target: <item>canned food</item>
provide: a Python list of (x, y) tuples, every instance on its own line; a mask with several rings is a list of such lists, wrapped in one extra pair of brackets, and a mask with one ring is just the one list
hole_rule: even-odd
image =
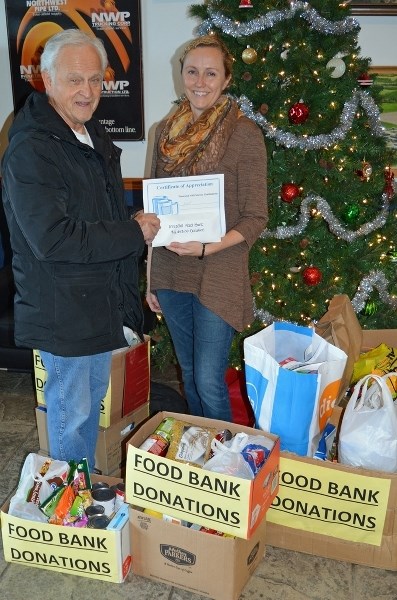
[(110, 522), (110, 518), (108, 516), (104, 515), (97, 515), (89, 519), (87, 527), (90, 528), (102, 529), (106, 529), (106, 528)]
[(122, 481), (110, 487), (113, 491), (114, 490), (116, 495), (115, 500), (115, 505), (114, 509), (116, 513), (118, 509), (119, 509), (124, 502), (125, 498), (125, 485)]
[(104, 513), (109, 516), (113, 514), (115, 508), (115, 504), (116, 494), (114, 489), (109, 488), (99, 488), (92, 491), (92, 495), (93, 505), (102, 505), (104, 508)]
[(104, 506), (100, 505), (89, 505), (85, 510), (85, 512), (88, 518), (91, 518), (98, 515), (104, 514), (104, 510), (105, 510)]
[(95, 489), (105, 488), (109, 488), (109, 484), (105, 482), (95, 482), (97, 483), (93, 483), (91, 487), (92, 491), (97, 490)]

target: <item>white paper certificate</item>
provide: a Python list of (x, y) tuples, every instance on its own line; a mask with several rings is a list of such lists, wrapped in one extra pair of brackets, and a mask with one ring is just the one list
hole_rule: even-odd
[(224, 175), (219, 173), (214, 175), (207, 175), (153, 179), (143, 180), (143, 197), (144, 211), (158, 214), (161, 224), (161, 228), (151, 244), (154, 246), (166, 246), (173, 242), (199, 241), (204, 243), (220, 241), (226, 231), (224, 207)]

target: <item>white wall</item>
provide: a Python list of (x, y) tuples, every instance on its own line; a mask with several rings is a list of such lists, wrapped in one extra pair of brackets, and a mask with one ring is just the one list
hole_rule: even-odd
[[(171, 110), (173, 101), (180, 93), (177, 61), (181, 47), (194, 36), (194, 30), (198, 22), (187, 15), (190, 4), (199, 3), (199, 0), (141, 0), (142, 14), (143, 75), (144, 79), (144, 111), (146, 140), (142, 142), (116, 142), (122, 149), (122, 168), (124, 177), (142, 177), (148, 175), (148, 162), (150, 158), (152, 134), (156, 123)], [(397, 45), (392, 43), (397, 33), (397, 17), (357, 17), (362, 28), (359, 37), (362, 55), (372, 59), (373, 65), (380, 66), (397, 65)], [(13, 117), (13, 107), (5, 12), (5, 0), (0, 0), (0, 78), (1, 84), (0, 99), (0, 158), (3, 154), (7, 143), (7, 133)]]

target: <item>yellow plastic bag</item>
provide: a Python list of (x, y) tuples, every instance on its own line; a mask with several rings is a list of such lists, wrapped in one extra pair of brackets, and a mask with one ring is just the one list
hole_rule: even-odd
[(370, 374), (374, 374), (382, 376), (395, 371), (396, 375), (390, 375), (387, 379), (387, 384), (392, 394), (393, 398), (397, 398), (397, 349), (383, 343), (367, 352), (360, 355), (359, 359), (354, 364), (353, 373), (351, 383), (354, 384), (363, 377)]

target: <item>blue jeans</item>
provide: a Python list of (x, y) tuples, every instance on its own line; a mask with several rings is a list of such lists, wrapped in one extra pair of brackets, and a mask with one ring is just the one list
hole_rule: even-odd
[(163, 314), (172, 339), (178, 361), (181, 368), (185, 395), (191, 414), (231, 422), (232, 418), (228, 389), (225, 380), (225, 372), (228, 366), (229, 354), (235, 330), (221, 318), (201, 304), (198, 298), (194, 294), (161, 289), (156, 291)]
[(40, 351), (41, 358), (47, 372), (47, 378), (44, 388), (44, 394), (47, 410), (47, 424), (50, 456), (54, 459), (67, 461), (87, 458), (90, 470), (93, 471), (95, 466), (95, 454), (98, 432), (101, 403), (106, 394), (109, 382), (112, 353), (106, 352), (90, 356), (74, 357), (63, 357)]

